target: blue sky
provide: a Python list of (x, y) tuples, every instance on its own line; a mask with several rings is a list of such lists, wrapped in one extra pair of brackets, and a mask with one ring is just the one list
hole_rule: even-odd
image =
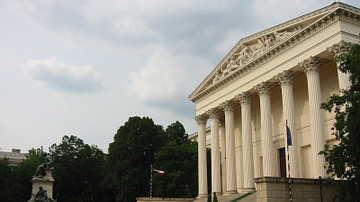
[[(188, 134), (196, 133), (197, 125), (193, 118), (195, 114), (195, 105), (187, 99), (190, 94), (240, 39), (247, 36), (331, 4), (333, 0), (255, 0), (251, 1), (177, 0), (162, 1), (156, 0), (124, 0), (120, 1), (72, 0), (1, 0), (0, 5), (0, 145), (1, 151), (9, 151), (13, 148), (18, 148), (25, 152), (30, 149), (42, 146), (46, 149), (53, 143), (59, 143), (64, 135), (75, 135), (89, 144), (95, 144), (105, 152), (118, 128), (132, 116), (146, 116), (152, 118), (155, 123), (165, 127), (178, 120), (185, 126)], [(359, 0), (341, 1), (360, 8)]]

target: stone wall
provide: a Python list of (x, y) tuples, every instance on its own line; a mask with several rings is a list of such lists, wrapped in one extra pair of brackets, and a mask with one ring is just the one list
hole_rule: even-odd
[[(297, 178), (293, 178), (291, 183), (292, 187), (292, 196), (293, 202), (321, 202), (321, 194), (322, 196), (323, 202), (331, 202), (336, 192), (336, 181), (321, 180), (321, 186), (322, 192), (320, 192), (320, 179)], [(289, 186), (288, 179), (284, 178), (274, 177), (262, 177), (255, 179), (256, 185), (256, 193), (257, 197), (256, 202), (285, 202), (289, 201)]]
[[(320, 193), (320, 179), (300, 178), (292, 178), (292, 202), (321, 202), (321, 194), (322, 196), (322, 202), (332, 202), (333, 199), (336, 192), (336, 187), (337, 181), (321, 180), (321, 188), (322, 192)], [(273, 177), (261, 177), (259, 178), (255, 178), (256, 187), (256, 191), (252, 197), (242, 199), (241, 201), (248, 202), (289, 202), (289, 184), (287, 178)], [(149, 197), (139, 197), (136, 202), (183, 202), (202, 201), (206, 201), (206, 198), (202, 199), (186, 198), (171, 198)]]

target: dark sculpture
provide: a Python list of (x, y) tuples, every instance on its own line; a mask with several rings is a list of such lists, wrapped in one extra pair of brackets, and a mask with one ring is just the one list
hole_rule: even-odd
[(51, 168), (51, 165), (53, 161), (51, 157), (48, 153), (44, 152), (45, 159), (43, 163), (40, 165), (38, 167), (34, 176), (32, 177), (44, 177), (46, 174), (45, 170)]
[(34, 197), (35, 195), (35, 202), (55, 202), (55, 200), (47, 196), (47, 191), (44, 189), (43, 188), (41, 185), (39, 188), (39, 190), (36, 194), (32, 194)]

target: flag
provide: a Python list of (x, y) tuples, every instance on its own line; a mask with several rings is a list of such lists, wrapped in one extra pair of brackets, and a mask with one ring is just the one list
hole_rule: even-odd
[(161, 170), (158, 170), (154, 169), (153, 171), (157, 172), (159, 174), (164, 174), (165, 172)]
[(287, 142), (287, 146), (292, 146), (292, 140), (290, 128), (286, 125), (286, 130)]

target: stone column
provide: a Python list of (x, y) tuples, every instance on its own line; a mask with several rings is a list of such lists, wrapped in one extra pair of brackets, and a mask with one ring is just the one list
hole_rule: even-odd
[[(331, 47), (328, 47), (327, 49), (335, 58), (335, 59), (341, 55), (349, 52), (352, 45), (350, 42), (346, 42), (342, 41), (337, 44), (335, 44)], [(351, 83), (349, 79), (350, 75), (348, 73), (344, 73), (340, 71), (340, 63), (338, 62), (336, 62), (338, 69), (337, 67), (338, 77), (339, 89), (347, 89), (350, 87)]]
[(263, 176), (274, 176), (274, 168), (273, 161), (274, 163), (273, 154), (273, 139), (271, 123), (271, 111), (270, 94), (270, 90), (271, 88), (270, 83), (266, 82), (262, 82), (262, 83), (255, 86), (254, 88), (258, 91), (260, 99), (260, 103), (261, 123), (261, 130), (262, 146), (263, 162)]
[(325, 141), (323, 114), (323, 110), (320, 109), (321, 101), (321, 93), (319, 73), (320, 67), (322, 64), (317, 57), (310, 57), (309, 59), (305, 60), (299, 64), (305, 72), (307, 77), (308, 90), (309, 102), (310, 118), (312, 137), (312, 142), (311, 147), (313, 152), (314, 168), (314, 177), (317, 178), (320, 176), (325, 178), (327, 175), (325, 169), (324, 170), (325, 161), (324, 157), (318, 153), (324, 149)]
[(198, 187), (199, 191), (198, 198), (206, 197), (208, 196), (207, 183), (207, 169), (206, 148), (206, 127), (207, 117), (204, 115), (199, 115), (195, 117), (195, 119), (198, 125)]
[[(294, 105), (293, 86), (292, 84), (295, 77), (292, 71), (286, 70), (274, 77), (280, 82), (282, 93), (283, 116), (285, 124), (287, 124), (291, 132), (292, 140), (292, 146), (290, 146), (288, 150), (289, 154), (290, 162), (286, 162), (290, 164), (290, 176), (295, 177), (300, 177), (299, 152), (298, 143), (297, 145), (296, 129), (294, 111)], [(286, 133), (286, 128), (284, 131), (285, 143), (287, 138)]]
[(211, 120), (211, 177), (212, 177), (211, 181), (212, 185), (212, 189), (211, 193), (216, 192), (217, 196), (221, 194), (221, 190), (220, 169), (220, 158), (219, 137), (219, 124), (220, 110), (216, 108), (214, 108), (206, 112)]
[(242, 128), (243, 162), (243, 171), (244, 181), (243, 179), (244, 185), (244, 191), (252, 191), (255, 189), (254, 176), (254, 172), (253, 151), (253, 147), (251, 127), (251, 100), (253, 96), (254, 95), (248, 92), (245, 92), (240, 94), (237, 97), (240, 102), (241, 106), (241, 114)]
[(237, 192), (236, 175), (235, 152), (235, 148), (234, 127), (234, 111), (235, 103), (231, 101), (226, 101), (221, 104), (221, 105), (224, 110), (225, 114), (225, 119), (226, 141), (226, 166), (227, 172), (226, 170), (227, 178), (227, 189), (226, 194), (236, 194)]
[(224, 119), (220, 119), (220, 125), (219, 123), (220, 128), (221, 146), (221, 169), (222, 187), (222, 193), (225, 193), (227, 189), (226, 186), (227, 183), (226, 178), (226, 148), (225, 125), (225, 121)]

